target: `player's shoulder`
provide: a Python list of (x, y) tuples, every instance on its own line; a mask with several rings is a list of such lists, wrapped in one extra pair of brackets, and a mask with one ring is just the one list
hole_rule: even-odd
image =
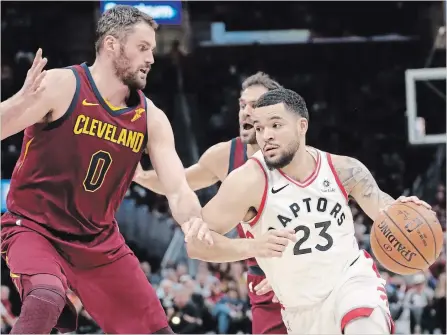
[(150, 131), (149, 136), (152, 133), (157, 133), (161, 130), (166, 129), (171, 127), (169, 120), (163, 110), (156, 106), (152, 100), (145, 96), (147, 117), (148, 127)]
[(70, 84), (76, 83), (77, 78), (74, 72), (69, 68), (57, 68), (53, 69), (47, 70), (46, 75), (42, 83), (48, 87), (61, 89), (62, 88), (66, 88), (70, 86)]
[(226, 141), (224, 142), (220, 142), (211, 146), (212, 147), (208, 148), (202, 156), (202, 158), (209, 159), (216, 159), (220, 160), (223, 159), (228, 160), (230, 153), (231, 145), (231, 141)]
[(52, 110), (52, 118), (55, 120), (65, 113), (69, 105), (74, 98), (79, 87), (79, 81), (74, 72), (70, 69), (55, 68), (57, 69), (53, 69), (47, 70), (46, 75), (41, 84), (44, 89), (40, 99), (39, 108), (40, 109)]
[(256, 158), (252, 157), (252, 158), (248, 159), (246, 163), (240, 167), (234, 170), (228, 175), (227, 179), (230, 178), (236, 183), (240, 182), (245, 188), (254, 187), (256, 190), (260, 185), (263, 190), (263, 186), (266, 182), (266, 173), (262, 166)]
[(364, 168), (364, 166), (362, 162), (356, 158), (350, 156), (331, 154), (333, 153), (327, 153), (328, 160), (329, 160), (332, 165), (333, 165), (337, 172), (339, 168), (341, 170), (360, 168)]
[(360, 180), (370, 175), (370, 171), (368, 169), (359, 159), (349, 156), (338, 155), (332, 154), (328, 154), (329, 161), (332, 165), (340, 181), (347, 192), (349, 193), (352, 189), (358, 182)]

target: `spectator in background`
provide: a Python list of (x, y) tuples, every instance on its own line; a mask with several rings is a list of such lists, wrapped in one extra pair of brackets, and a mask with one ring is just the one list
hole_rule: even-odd
[(427, 286), (427, 279), (423, 273), (419, 273), (413, 276), (412, 284), (412, 288), (408, 290), (404, 298), (404, 307), (408, 308), (410, 312), (410, 330), (412, 334), (421, 333), (422, 327), (421, 329), (422, 315), (425, 307), (431, 304), (434, 297), (434, 293), (432, 289)]
[(200, 312), (196, 305), (191, 301), (191, 292), (182, 285), (177, 285), (174, 290), (174, 302), (173, 306), (167, 309), (167, 316), (169, 321), (169, 325), (175, 333), (181, 334), (185, 334), (198, 333), (200, 330), (203, 323), (202, 319), (200, 317)]
[(1, 322), (1, 333), (6, 334), (4, 333), (9, 333), (17, 318), (13, 315), (12, 311), (12, 307), (11, 303), (9, 299), (10, 294), (10, 290), (9, 287), (1, 285), (1, 304), (0, 308)]
[(178, 277), (179, 278), (184, 275), (187, 275), (189, 271), (188, 272), (188, 267), (186, 263), (181, 262), (177, 264), (176, 269), (176, 273)]
[(236, 262), (231, 264), (230, 269), (230, 273), (231, 277), (235, 280), (236, 287), (235, 288), (238, 292), (241, 297), (243, 297), (247, 296), (248, 292), (247, 291), (247, 274), (245, 270), (245, 266), (243, 262)]
[(446, 190), (444, 185), (440, 184), (438, 187), (436, 195), (435, 203), (433, 205), (433, 210), (436, 212), (438, 220), (439, 220), (443, 229), (443, 231), (446, 231)]
[(149, 281), (152, 285), (159, 285), (161, 281), (161, 277), (157, 274), (152, 274), (152, 269), (150, 263), (146, 261), (142, 261), (144, 262), (140, 262), (140, 266)]
[(79, 298), (71, 291), (68, 291), (67, 296), (75, 308), (78, 315), (78, 327), (75, 333), (78, 334), (97, 334), (102, 332), (100, 328), (92, 318), (88, 312), (83, 308), (83, 305)]
[(166, 279), (166, 278), (161, 281), (159, 286), (156, 291), (157, 295), (157, 296), (161, 302), (161, 303), (165, 310), (173, 306), (173, 294), (174, 282), (169, 279)]
[(442, 334), (446, 334), (446, 322), (447, 324), (446, 315), (447, 311), (446, 310), (446, 294), (447, 284), (446, 280), (445, 263), (444, 265), (444, 271), (440, 274), (435, 291), (434, 297), (434, 301), (433, 306), (436, 314), (435, 321), (436, 328), (439, 328)]

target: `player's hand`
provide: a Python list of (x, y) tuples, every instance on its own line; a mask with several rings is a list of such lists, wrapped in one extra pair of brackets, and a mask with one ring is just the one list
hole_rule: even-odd
[[(267, 279), (268, 278), (264, 278), (258, 285), (256, 285), (254, 289), (256, 294), (259, 295), (263, 295), (272, 291), (272, 288)], [(274, 303), (278, 303), (279, 301), (275, 293), (272, 298), (272, 302)]]
[(42, 71), (47, 63), (47, 59), (42, 57), (42, 50), (43, 49), (39, 48), (35, 56), (33, 63), (31, 67), (28, 71), (24, 84), (19, 93), (26, 99), (37, 98), (40, 94), (45, 88), (41, 83), (46, 74), (46, 71)]
[(404, 203), (408, 202), (412, 202), (418, 205), (420, 205), (427, 208), (427, 209), (431, 209), (432, 208), (429, 204), (415, 196), (408, 196), (410, 197), (401, 196), (395, 201)]
[(259, 238), (253, 239), (254, 243), (254, 248), (253, 252), (255, 255), (255, 257), (272, 258), (276, 258), (281, 257), (287, 246), (290, 241), (296, 242), (296, 237), (294, 229), (289, 228), (285, 229), (275, 230), (270, 230)]
[(185, 235), (185, 242), (187, 243), (194, 238), (196, 238), (207, 243), (209, 246), (213, 245), (213, 240), (209, 229), (207, 224), (200, 218), (193, 218), (188, 221), (182, 224), (181, 227)]
[(267, 279), (268, 278), (264, 278), (259, 284), (254, 287), (254, 290), (257, 295), (263, 295), (273, 290), (272, 289), (272, 288)]

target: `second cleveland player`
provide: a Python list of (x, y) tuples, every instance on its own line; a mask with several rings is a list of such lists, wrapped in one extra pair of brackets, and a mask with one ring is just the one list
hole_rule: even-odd
[[(202, 155), (197, 163), (187, 168), (185, 172), (188, 183), (193, 190), (203, 189), (225, 179), (231, 172), (244, 164), (255, 152), (259, 150), (251, 117), (253, 110), (253, 105), (260, 96), (266, 92), (281, 87), (278, 83), (270, 78), (266, 73), (258, 72), (245, 80), (242, 84), (242, 90), (239, 102), (239, 118), (240, 136), (229, 141), (215, 144)], [(264, 273), (254, 258), (249, 258), (247, 262), (248, 270), (247, 283), (252, 312), (252, 334), (285, 334), (287, 331), (282, 321), (280, 304), (273, 302), (273, 292), (266, 294), (257, 294), (256, 288), (265, 288), (266, 281)], [(162, 185), (155, 171), (144, 171), (140, 168), (134, 179), (137, 183), (160, 194), (165, 194)], [(220, 258), (231, 245), (222, 245), (222, 249), (217, 245), (207, 253), (206, 261), (215, 262), (224, 261)], [(237, 229), (240, 238), (246, 238), (242, 226), (238, 224)]]

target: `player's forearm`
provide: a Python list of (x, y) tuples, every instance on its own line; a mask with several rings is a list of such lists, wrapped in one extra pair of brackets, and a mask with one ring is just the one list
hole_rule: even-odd
[(382, 210), (395, 201), (395, 199), (390, 196), (386, 193), (382, 191), (376, 186), (376, 189), (370, 192), (362, 193), (362, 195), (354, 197), (360, 206), (369, 217), (374, 221), (379, 215)]
[(145, 171), (135, 178), (134, 181), (143, 187), (144, 187), (156, 193), (161, 195), (165, 195), (165, 193), (163, 189), (163, 187), (155, 171)]
[(186, 222), (193, 218), (201, 218), (202, 216), (201, 212), (202, 208), (199, 201), (197, 196), (187, 185), (182, 187), (179, 191), (174, 194), (166, 194), (172, 214), (175, 220), (181, 225)]
[(27, 107), (26, 101), (22, 94), (18, 93), (5, 101), (1, 102), (0, 106), (1, 126), (3, 130), (2, 134), (2, 139), (6, 138), (3, 135), (3, 134), (7, 135), (5, 130), (9, 127), (11, 121), (17, 119), (20, 115), (24, 113)]
[(211, 232), (214, 244), (210, 246), (196, 239), (194, 239), (190, 242), (186, 244), (187, 251), (190, 258), (210, 262), (231, 262), (248, 259), (249, 258), (254, 257), (251, 246), (251, 241), (247, 239), (231, 239), (212, 231)]

